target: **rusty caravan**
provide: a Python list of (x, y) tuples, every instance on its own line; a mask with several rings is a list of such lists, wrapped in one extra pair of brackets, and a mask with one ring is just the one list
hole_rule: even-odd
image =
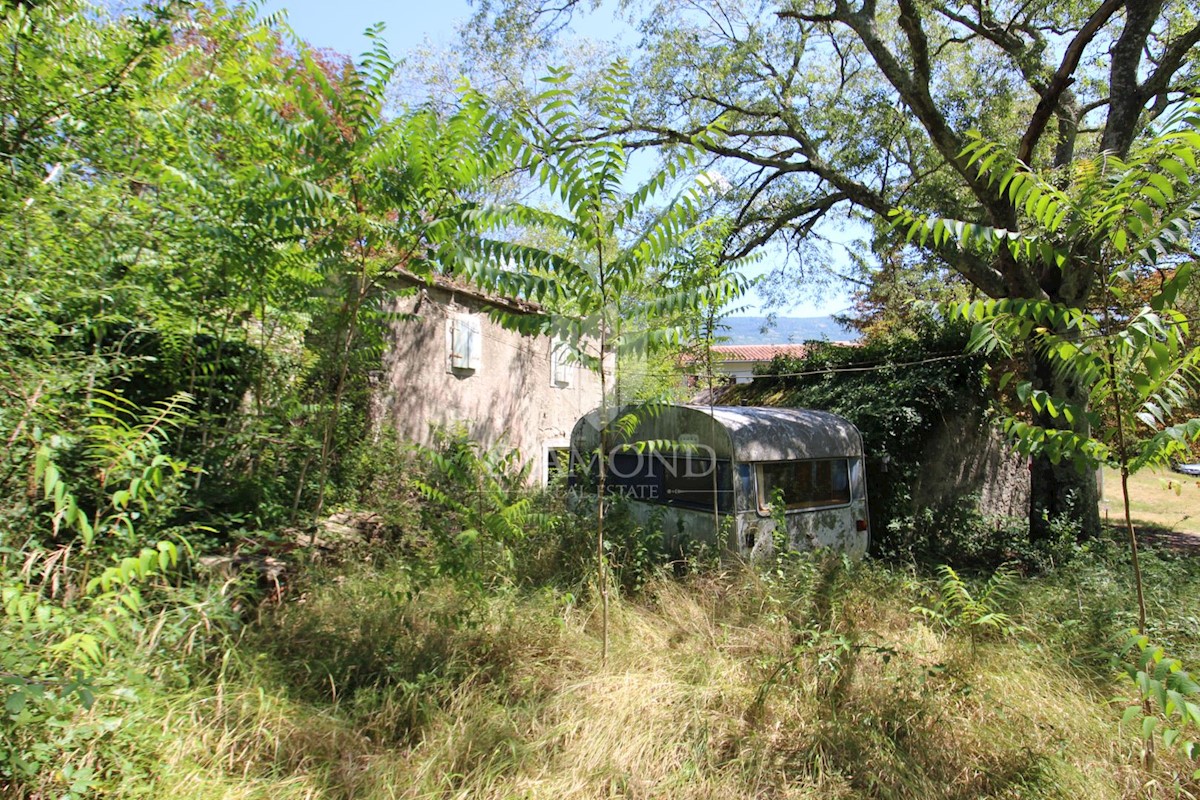
[[(769, 551), (778, 542), (800, 550), (828, 546), (858, 558), (866, 552), (870, 536), (862, 441), (859, 431), (847, 419), (822, 411), (767, 407), (664, 405), (623, 408), (612, 415), (607, 430), (606, 491), (626, 498), (634, 516), (644, 522), (655, 522), (674, 543), (688, 540), (719, 544), (738, 555), (753, 557)], [(599, 472), (600, 415), (594, 411), (577, 421), (571, 436), (571, 483), (578, 488), (595, 487)], [(775, 532), (779, 519), (786, 523), (786, 535)]]

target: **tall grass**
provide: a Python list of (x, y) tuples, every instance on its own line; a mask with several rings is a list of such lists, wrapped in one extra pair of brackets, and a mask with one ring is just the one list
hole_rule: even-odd
[[(770, 798), (1187, 797), (1197, 793), (1189, 765), (1164, 752), (1147, 769), (1136, 736), (1119, 731), (1120, 708), (1109, 701), (1125, 689), (1104, 656), (1111, 634), (1127, 621), (1121, 565), (1106, 554), (1086, 555), (1051, 577), (1017, 580), (1009, 612), (1024, 630), (978, 642), (909, 610), (921, 599), (911, 575), (873, 563), (850, 564), (814, 557), (794, 559), (769, 572), (731, 570), (650, 581), (640, 595), (612, 606), (608, 665), (601, 666), (598, 607), (557, 589), (478, 592), (447, 579), (411, 588), (402, 563), (311, 574), (209, 667), (204, 680), (165, 688), (113, 732), (110, 747), (127, 755), (131, 769), (112, 771), (104, 787), (110, 797), (233, 798)], [(1194, 654), (1196, 631), (1186, 632), (1200, 571), (1178, 558), (1151, 558), (1151, 574), (1175, 585), (1162, 591), (1163, 628)]]

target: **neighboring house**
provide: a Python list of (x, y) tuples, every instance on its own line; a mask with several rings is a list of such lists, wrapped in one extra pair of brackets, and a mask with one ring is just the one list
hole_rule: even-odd
[(487, 315), (490, 308), (517, 315), (541, 313), (539, 306), (525, 301), (493, 296), (440, 275), (428, 280), (399, 272), (396, 279), (404, 286), (415, 288), (415, 294), (396, 298), (389, 310), (413, 317), (393, 323), (394, 337), (384, 357), (384, 368), (373, 409), (374, 425), (392, 427), (404, 439), (431, 445), (435, 428), (463, 425), (471, 437), (483, 445), (517, 448), (530, 468), (530, 481), (544, 484), (553, 465), (568, 450), (570, 433), (577, 419), (600, 404), (600, 377), (572, 360), (562, 346), (545, 335), (526, 335), (504, 328)]
[[(807, 349), (805, 344), (759, 344), (757, 345), (716, 345), (712, 347), (714, 376), (721, 382), (732, 382), (738, 384), (750, 383), (755, 374), (755, 370), (766, 366), (778, 355), (786, 355), (798, 358), (805, 356)], [(694, 356), (691, 360), (693, 373), (691, 385), (704, 386), (703, 377), (694, 371), (698, 368), (697, 360)]]

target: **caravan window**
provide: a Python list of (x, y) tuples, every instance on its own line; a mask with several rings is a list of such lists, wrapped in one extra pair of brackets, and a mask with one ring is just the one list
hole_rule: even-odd
[(683, 454), (674, 457), (670, 462), (666, 462), (663, 481), (663, 492), (666, 503), (709, 510), (713, 507), (714, 482), (717, 490), (717, 505), (720, 512), (732, 509), (732, 485), (728, 460), (714, 460), (698, 454)]
[(827, 459), (823, 460), (793, 461), (760, 463), (757, 468), (758, 504), (760, 512), (769, 513), (772, 500), (777, 490), (782, 492), (783, 500), (787, 509), (810, 509), (846, 505), (851, 499), (849, 459)]
[[(711, 509), (713, 505), (713, 480), (714, 460), (701, 454), (665, 452), (637, 452), (627, 450), (610, 453), (606, 478), (607, 491), (635, 500), (701, 509)], [(717, 491), (716, 496), (718, 510), (725, 512), (733, 509), (733, 497), (730, 461), (718, 458), (715, 462)], [(593, 483), (598, 475), (597, 460), (593, 457), (589, 472)]]

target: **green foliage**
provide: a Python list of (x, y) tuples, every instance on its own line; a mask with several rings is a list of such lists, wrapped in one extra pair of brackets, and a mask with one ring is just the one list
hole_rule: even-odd
[[(788, 707), (822, 702), (821, 738), (846, 728), (871, 744), (917, 742), (901, 755), (930, 769), (929, 787), (969, 772), (967, 762), (929, 746), (946, 719), (903, 704), (912, 695), (949, 708), (952, 694), (888, 670), (907, 650), (859, 629), (883, 606), (857, 583), (867, 568), (787, 562), (763, 580), (767, 593), (724, 587), (698, 603), (658, 579), (662, 532), (615, 518), (599, 546), (600, 592), (607, 598), (609, 567), (622, 588), (648, 601), (617, 608), (616, 670), (585, 669), (599, 648), (591, 612), (580, 613), (589, 531), (558, 499), (526, 492), (513, 454), (485, 451), (460, 436), (434, 448), (380, 458), (364, 444), (369, 377), (394, 330), (388, 275), (454, 269), (497, 291), (544, 301), (548, 314), (532, 323), (567, 340), (585, 365), (677, 342), (696, 308), (710, 314), (740, 290), (737, 277), (690, 274), (724, 235), (698, 221), (708, 180), (677, 190), (696, 159), (685, 143), (642, 188), (623, 191), (630, 153), (615, 142), (589, 143), (588, 103), (614, 124), (628, 119), (636, 81), (618, 66), (585, 102), (565, 90), (561, 73), (537, 102), (545, 127), (468, 99), (456, 114), (384, 114), (385, 88), (397, 69), (378, 36), (355, 64), (299, 46), (278, 19), (258, 20), (253, 8), (168, 3), (116, 17), (74, 0), (5, 5), (0, 32), (7, 68), (0, 71), (0, 299), (0, 640), (0, 786), (15, 797), (271, 794), (531, 794), (530, 775), (565, 773), (563, 760), (616, 763), (603, 789), (621, 792), (656, 768), (667, 778), (644, 791), (673, 794), (705, 777), (708, 796), (734, 796), (819, 771), (793, 762), (805, 729), (767, 693), (758, 730), (743, 713), (772, 666), (785, 664)], [(371, 553), (378, 572), (347, 558), (341, 581), (307, 576), (237, 644), (222, 635), (242, 623), (227, 588), (198, 580), (189, 544), (268, 540), (267, 526), (320, 513), (334, 503), (381, 500), (390, 537)], [(515, 166), (543, 181), (554, 208), (474, 206), (466, 201), (495, 170)], [(879, 437), (902, 449), (938, 409), (921, 407)], [(517, 245), (515, 227), (550, 230), (563, 248)], [(229, 692), (231, 678), (259, 670), (272, 681)], [(837, 754), (819, 738), (803, 744), (824, 760)], [(708, 147), (719, 135), (718, 124), (686, 143)], [(632, 740), (640, 754), (624, 762), (619, 746)], [(879, 394), (869, 406), (882, 416), (893, 410)], [(594, 728), (615, 731), (606, 741), (579, 735)], [(1021, 740), (1021, 757), (1041, 746)]]
[[(238, 626), (237, 615), (230, 609), (230, 585), (211, 587), (199, 584), (180, 589), (170, 586), (178, 577), (173, 568), (127, 569), (137, 576), (107, 592), (99, 584), (82, 590), (69, 602), (46, 597), (44, 586), (30, 585), (30, 577), (6, 564), (1, 577), (4, 605), (0, 612), (0, 633), (7, 643), (0, 657), (0, 782), (10, 797), (68, 796), (84, 798), (114, 792), (118, 786), (135, 787), (140, 796), (159, 771), (143, 721), (170, 692), (184, 689), (205, 674), (205, 665), (223, 645), (223, 635)], [(115, 577), (125, 564), (105, 570)]]
[[(138, 544), (134, 521), (139, 529), (162, 530), (165, 515), (178, 505), (181, 490), (180, 481), (188, 465), (166, 453), (171, 431), (186, 424), (191, 398), (183, 394), (143, 410), (116, 395), (94, 397), (88, 421), (76, 443), (69, 436), (53, 435), (37, 448), (33, 479), (42, 486), (44, 500), (53, 505), (49, 517), (49, 541), (64, 541), (77, 535), (85, 551), (99, 540), (109, 550), (114, 542), (132, 547)], [(71, 472), (85, 484), (77, 489), (63, 476), (63, 455), (72, 457)], [(79, 497), (81, 490), (89, 492), (90, 496)]]
[(893, 523), (893, 535), (899, 540), (920, 545), (910, 551), (910, 557), (922, 566), (932, 566), (938, 559), (949, 560), (957, 568), (973, 570), (990, 570), (1006, 562), (1015, 563), (1025, 574), (1049, 573), (1066, 564), (1078, 554), (1080, 537), (1078, 523), (1064, 515), (1047, 520), (1048, 536), (1030, 540), (1028, 519), (1024, 517), (984, 517), (979, 510), (978, 496), (964, 493), (938, 505), (919, 508), (909, 516)]
[(8, 465), (0, 474), (5, 495), (15, 495), (40, 447), (31, 431), (63, 429), (62, 420), (86, 420), (102, 392), (119, 393), (142, 408), (182, 393), (195, 399), (185, 425), (175, 432), (169, 452), (193, 464), (191, 502), (180, 517), (212, 524), (217, 538), (253, 532), (318, 510), (344, 487), (348, 474), (342, 459), (364, 435), (369, 372), (377, 368), (395, 322), (386, 278), (396, 267), (426, 275), (465, 206), (459, 194), (477, 185), (486, 170), (477, 157), (478, 123), (470, 107), (445, 119), (421, 110), (390, 119), (383, 114), (385, 89), (396, 67), (376, 33), (359, 63), (315, 53), (297, 42), (278, 18), (258, 19), (254, 8), (171, 4), (113, 17), (75, 0), (16, 5), (0, 24), (0, 37), (14, 61), (0, 81), (0, 95), (8, 109), (0, 134), (13, 167), (0, 182), (0, 333), (0, 358), (11, 367), (0, 382), (5, 401), (0, 426), (9, 444)]
[(432, 447), (400, 442), (387, 431), (353, 457), (358, 488), (352, 505), (368, 510), (377, 532), (366, 552), (343, 553), (344, 560), (376, 561), (398, 558), (404, 563), (413, 592), (437, 581), (451, 580), (481, 601), (485, 593), (509, 587), (555, 583), (577, 592), (583, 581), (588, 554), (586, 524), (566, 507), (562, 489), (548, 490), (530, 488), (527, 479), (530, 466), (516, 450), (500, 446), (484, 448), (461, 428), (437, 431)]
[(1023, 381), (1015, 369), (1000, 378), (1000, 390), (1017, 377), (1015, 393), (1021, 410), (1009, 415), (1002, 424), (1019, 451), (1058, 462), (1069, 459), (1081, 475), (1104, 463), (1120, 467), (1127, 528), (1135, 572), (1140, 631), (1146, 628), (1146, 610), (1127, 484), (1129, 474), (1149, 464), (1164, 464), (1190, 450), (1190, 443), (1200, 432), (1200, 420), (1179, 418), (1190, 412), (1200, 381), (1200, 350), (1193, 345), (1188, 317), (1178, 306), (1195, 271), (1190, 232), (1200, 216), (1200, 187), (1195, 179), (1200, 152), (1200, 105), (1191, 101), (1163, 122), (1161, 132), (1123, 159), (1107, 153), (1094, 160), (1077, 160), (1065, 175), (1039, 175), (1001, 147), (977, 137), (962, 153), (983, 179), (1023, 210), (1030, 221), (1027, 231), (1012, 231), (896, 211), (896, 224), (921, 241), (930, 236), (939, 247), (952, 243), (967, 252), (997, 254), (1067, 276), (1067, 267), (1081, 252), (1091, 255), (1087, 284), (1095, 294), (1089, 307), (1045, 297), (980, 301), (958, 305), (951, 313), (976, 323), (970, 346), (977, 351), (1027, 354), (1050, 371)]
[(968, 632), (974, 649), (978, 639), (995, 634), (1007, 636), (1013, 634), (1017, 629), (1011, 617), (1003, 608), (1010, 599), (1016, 574), (1011, 565), (1000, 565), (977, 591), (973, 592), (966, 581), (950, 566), (943, 564), (938, 569), (940, 578), (930, 606), (917, 605), (910, 610), (948, 629)]
[[(469, 217), (482, 233), (460, 250), (460, 268), (473, 282), (503, 295), (524, 297), (546, 304), (545, 314), (519, 316), (496, 314), (501, 322), (523, 331), (553, 334), (579, 363), (599, 374), (601, 394), (598, 499), (596, 505), (596, 571), (607, 630), (609, 567), (604, 532), (605, 490), (611, 371), (632, 355), (650, 355), (682, 340), (681, 316), (707, 301), (720, 305), (740, 294), (745, 282), (733, 274), (701, 282), (653, 283), (655, 276), (679, 275), (673, 267), (684, 258), (684, 244), (701, 235), (700, 206), (709, 181), (695, 179), (658, 210), (651, 205), (695, 163), (695, 150), (681, 147), (666, 155), (660, 168), (631, 193), (623, 187), (630, 156), (621, 142), (588, 138), (589, 121), (578, 94), (568, 86), (569, 72), (560, 69), (543, 79), (549, 87), (532, 101), (533, 112), (505, 117), (493, 110), (482, 119), (483, 132), (496, 152), (538, 180), (555, 205), (549, 209), (520, 204), (478, 207)], [(593, 88), (590, 100), (607, 120), (627, 119), (633, 79), (626, 65), (617, 61)], [(513, 227), (548, 232), (565, 246), (560, 250), (510, 242), (501, 236)]]
[(154, 639), (164, 635), (170, 605), (155, 597), (174, 575), (189, 532), (168, 524), (185, 498), (181, 479), (188, 474), (187, 464), (167, 454), (171, 432), (185, 424), (190, 398), (176, 397), (142, 411), (117, 395), (97, 396), (86, 423), (70, 434), (32, 435), (40, 443), (32, 476), (35, 493), (26, 523), (35, 523), (20, 540), (11, 528), (0, 542), (0, 631), (7, 645), (0, 657), (0, 692), (5, 706), (0, 725), (5, 745), (0, 751), (0, 779), (35, 793), (55, 774), (63, 776), (72, 792), (80, 795), (96, 788), (100, 776), (92, 762), (77, 760), (79, 746), (104, 737), (120, 721), (112, 718), (85, 719), (97, 702), (108, 705), (139, 679), (125, 675), (123, 661), (152, 627), (151, 614), (164, 614)]
[[(797, 258), (781, 259), (772, 281), (783, 304), (796, 300), (798, 285), (838, 281), (847, 273), (830, 240), (849, 222), (854, 239), (870, 224), (870, 241), (850, 245), (856, 252), (852, 283), (870, 286), (862, 307), (886, 331), (906, 324), (908, 297), (961, 301), (971, 298), (1048, 300), (1076, 310), (1091, 306), (1096, 255), (1088, 246), (1060, 249), (1061, 265), (1044, 262), (1036, 233), (1016, 258), (1005, 248), (967, 251), (940, 235), (905, 236), (888, 227), (889, 210), (901, 203), (920, 215), (962, 222), (967, 237), (987, 227), (998, 236), (1033, 234), (1026, 221), (1054, 206), (1053, 192), (1015, 194), (990, 176), (1005, 174), (991, 152), (974, 160), (970, 148), (977, 137), (1001, 144), (1018, 161), (1035, 168), (1069, 171), (1100, 152), (1125, 158), (1133, 147), (1160, 134), (1183, 98), (1193, 97), (1197, 78), (1195, 47), (1200, 31), (1192, 3), (1180, 0), (1136, 8), (1061, 2), (1014, 6), (988, 0), (963, 7), (945, 3), (834, 3), (797, 0), (772, 6), (751, 0), (697, 0), (682, 4), (663, 1), (630, 6), (641, 35), (632, 114), (595, 130), (648, 149), (689, 144), (700, 147), (734, 187), (721, 200), (734, 224), (725, 252), (744, 254), (768, 242), (791, 249)], [(1089, 537), (1099, 530), (1094, 480), (1037, 457), (1033, 472), (1032, 535), (1044, 536), (1048, 519), (1070, 513)], [(479, 6), (477, 29), (494, 20), (501, 41), (548, 42), (584, 1), (494, 0)], [(1127, 205), (1113, 204), (1120, 217), (1137, 217), (1148, 232), (1158, 196), (1137, 189)], [(1036, 387), (1057, 395), (1049, 363), (1039, 363)], [(512, 53), (491, 52), (502, 63), (528, 56), (526, 46)], [(1042, 418), (1035, 424), (1051, 430), (1067, 427)], [(514, 29), (531, 35), (513, 40)]]
[(656, 513), (644, 524), (638, 522), (630, 511), (627, 500), (619, 499), (614, 502), (606, 521), (607, 531), (606, 546), (615, 584), (625, 596), (635, 596), (641, 593), (651, 581), (667, 572), (673, 555), (668, 545), (669, 535), (663, 528), (662, 513)]
[[(675, 186), (695, 163), (695, 151), (679, 147), (651, 177), (630, 193), (624, 189), (630, 154), (617, 142), (591, 140), (586, 134), (589, 120), (575, 91), (568, 87), (569, 72), (558, 71), (545, 78), (548, 88), (533, 100), (534, 114), (505, 118), (494, 112), (483, 119), (484, 131), (497, 151), (540, 181), (554, 205), (549, 209), (516, 204), (480, 207), (470, 217), (483, 233), (501, 233), (515, 226), (554, 233), (563, 246), (559, 251), (492, 238), (478, 238), (462, 254), (462, 269), (473, 281), (502, 294), (527, 297), (547, 304), (548, 315), (520, 323), (559, 335), (581, 363), (596, 372), (607, 358), (650, 353), (681, 340), (683, 314), (706, 300), (721, 304), (736, 297), (746, 286), (738, 276), (727, 274), (695, 285), (680, 265), (688, 258), (687, 243), (703, 241), (699, 211), (710, 182), (695, 178), (680, 190)], [(608, 120), (626, 117), (632, 78), (626, 65), (618, 61), (606, 72), (593, 97)], [(651, 205), (665, 194), (669, 198), (661, 209)], [(646, 288), (655, 278), (664, 279), (652, 292)], [(669, 317), (675, 324), (656, 324)]]
[(261, 630), (262, 642), (271, 651), (286, 679), (306, 696), (340, 701), (358, 713), (370, 713), (372, 705), (388, 704), (405, 712), (393, 720), (388, 736), (399, 739), (420, 727), (437, 704), (447, 702), (455, 684), (474, 679), (480, 662), (488, 659), (487, 653), (474, 654), (472, 644), (487, 622), (471, 587), (443, 581), (419, 591), (407, 584), (404, 575), (377, 574), (366, 570), (347, 578), (344, 590), (322, 585), (313, 593), (311, 610), (288, 605), (272, 615), (272, 626)]
[(67, 769), (80, 780), (91, 773), (91, 767), (71, 761), (77, 740), (102, 736), (111, 729), (107, 722), (95, 727), (78, 719), (92, 708), (98, 699), (127, 689), (111, 675), (110, 661), (129, 646), (130, 637), (146, 615), (139, 586), (164, 577), (176, 564), (177, 554), (173, 544), (164, 541), (156, 548), (143, 548), (138, 556), (128, 556), (90, 580), (67, 606), (49, 599), (29, 578), (6, 566), (2, 579), (0, 625), (7, 644), (0, 658), (0, 691), (5, 702), (0, 724), (7, 746), (0, 750), (0, 777), (17, 785), (37, 785), (56, 769)]
[[(1200, 759), (1200, 744), (1196, 740), (1200, 726), (1200, 686), (1183, 667), (1181, 660), (1167, 656), (1161, 646), (1152, 645), (1148, 636), (1133, 631), (1121, 649), (1117, 661), (1137, 689), (1138, 697), (1124, 712), (1123, 724), (1134, 724), (1150, 753), (1155, 742), (1160, 740), (1167, 749), (1176, 749), (1193, 761)], [(1199, 768), (1192, 777), (1200, 777)]]
[(263, 528), (319, 511), (327, 495), (348, 496), (343, 458), (364, 435), (368, 368), (376, 369), (392, 327), (385, 278), (397, 266), (425, 274), (464, 207), (458, 195), (484, 172), (474, 154), (478, 132), (468, 110), (447, 120), (425, 112), (385, 118), (382, 98), (395, 67), (379, 40), (357, 64), (312, 53), (275, 18), (260, 19), (253, 7), (171, 2), (118, 13), (73, 0), (6, 4), (0, 16), (0, 48), (8, 55), (0, 84), (0, 153), (0, 364), (0, 550), (8, 705), (0, 782), (33, 797), (85, 791), (109, 780), (87, 743), (114, 733), (92, 717), (111, 708), (130, 686), (134, 652), (157, 664), (157, 647), (211, 641), (186, 622), (174, 639), (173, 620), (219, 612), (229, 603), (175, 600), (181, 550), (272, 538)]
[[(386, 279), (398, 268), (417, 275), (431, 275), (443, 241), (455, 229), (467, 203), (458, 196), (477, 185), (482, 165), (473, 154), (478, 141), (477, 111), (470, 107), (445, 122), (428, 111), (390, 120), (383, 114), (387, 87), (398, 66), (375, 29), (367, 32), (373, 46), (356, 65), (341, 75), (328, 74), (312, 53), (302, 52), (304, 67), (296, 100), (301, 116), (291, 129), (306, 177), (321, 186), (314, 200), (312, 240), (305, 243), (305, 253), (312, 258), (323, 279), (317, 325), (310, 327), (307, 340), (314, 345), (317, 362), (309, 377), (320, 445), (313, 511), (319, 516), (330, 481), (342, 484), (339, 453), (349, 451), (363, 431), (369, 372), (377, 370), (398, 315), (389, 311), (388, 298), (395, 290)], [(351, 420), (342, 419), (347, 407), (356, 412)]]
[[(923, 450), (930, 435), (945, 418), (972, 408), (981, 410), (988, 403), (982, 356), (961, 355), (969, 333), (962, 324), (937, 324), (927, 319), (920, 331), (873, 339), (858, 347), (811, 343), (803, 358), (778, 356), (763, 374), (750, 383), (731, 388), (727, 402), (735, 403), (823, 409), (846, 417), (860, 429), (868, 458), (867, 473), (873, 533), (871, 547), (874, 554), (909, 560), (933, 561), (961, 558), (947, 538), (957, 515), (953, 503), (945, 508), (916, 509), (911, 490), (921, 478)], [(925, 514), (935, 515), (933, 520), (923, 520)]]
[[(255, 792), (296, 799), (315, 792), (372, 798), (456, 794), (585, 798), (637, 773), (645, 789), (688, 798), (749, 795), (766, 779), (824, 796), (965, 798), (985, 793), (1122, 798), (1131, 784), (1192, 787), (1193, 764), (1165, 748), (1150, 766), (1136, 762), (1137, 742), (1119, 736), (1108, 697), (1132, 693), (1107, 660), (1111, 632), (1128, 626), (1126, 555), (1098, 540), (1064, 569), (1034, 579), (1014, 576), (1006, 607), (1025, 629), (996, 640), (964, 664), (958, 634), (907, 610), (914, 604), (908, 570), (869, 560), (848, 563), (813, 552), (788, 561), (782, 576), (722, 568), (681, 580), (652, 578), (638, 595), (614, 607), (609, 670), (593, 666), (599, 649), (596, 600), (543, 583), (499, 586), (481, 596), (466, 583), (443, 576), (412, 592), (407, 555), (324, 565), (295, 574), (284, 602), (264, 608), (222, 655), (164, 678), (164, 652), (123, 657), (153, 678), (133, 685), (142, 703), (97, 698), (93, 714), (72, 719), (74, 765), (92, 769), (97, 792), (116, 798), (154, 795), (200, 797)], [(1200, 574), (1194, 559), (1150, 551), (1145, 568), (1158, 588), (1151, 601), (1170, 611), (1153, 636), (1189, 660), (1195, 655)], [(862, 775), (863, 758), (875, 758), (880, 770)], [(181, 634), (169, 633), (163, 641), (178, 647)]]
[(483, 585), (511, 579), (515, 571), (513, 549), (539, 521), (530, 498), (525, 496), (527, 467), (522, 467), (518, 451), (486, 450), (462, 432), (449, 438), (436, 449), (417, 449), (414, 454), (422, 476), (413, 479), (413, 486), (429, 508), (422, 516), (435, 542), (434, 574), (449, 574), (464, 581)]
[(786, 511), (788, 505), (784, 502), (783, 491), (780, 486), (774, 492), (771, 497), (769, 506), (770, 514), (773, 524), (771, 531), (772, 554), (777, 562), (782, 562), (792, 557), (792, 551), (788, 540), (789, 534)]
[[(352, 556), (369, 562), (401, 558), (413, 592), (447, 579), (481, 603), (487, 593), (514, 587), (525, 589), (548, 586), (583, 596), (590, 576), (594, 575), (594, 531), (589, 534), (588, 517), (594, 519), (594, 497), (571, 496), (562, 485), (543, 490), (527, 486), (528, 464), (522, 464), (519, 452), (500, 447), (485, 449), (462, 429), (439, 432), (432, 447), (402, 444), (387, 435), (359, 456), (364, 482), (355, 504), (370, 511), (379, 531), (370, 551)], [(610, 500), (606, 515), (605, 552), (615, 586), (630, 597), (639, 594), (649, 582), (671, 571), (682, 573), (710, 555), (664, 529), (661, 514), (641, 523), (621, 498)]]
[[(952, 313), (975, 324), (971, 349), (1010, 355), (1021, 347), (1047, 361), (1060, 379), (1058, 386), (1081, 386), (1067, 395), (1009, 371), (999, 379), (1000, 390), (1013, 381), (1017, 400), (1034, 416), (1013, 415), (1004, 421), (1005, 429), (1022, 452), (1046, 456), (1054, 462), (1070, 458), (1083, 470), (1101, 463), (1123, 463), (1133, 471), (1186, 452), (1188, 439), (1200, 429), (1195, 421), (1173, 419), (1187, 405), (1200, 378), (1200, 351), (1191, 345), (1190, 321), (1176, 305), (1193, 277), (1189, 240), (1193, 223), (1200, 218), (1200, 192), (1194, 179), (1200, 147), (1200, 111), (1193, 104), (1162, 124), (1163, 132), (1123, 160), (1107, 154), (1097, 160), (1080, 160), (1063, 176), (1038, 174), (1016, 160), (1004, 148), (976, 136), (962, 154), (993, 185), (1023, 209), (1030, 222), (1030, 230), (1018, 232), (898, 211), (895, 223), (921, 242), (928, 238), (938, 247), (953, 245), (977, 254), (1002, 253), (1058, 271), (1082, 248), (1098, 253), (1092, 268), (1096, 299), (1090, 309), (1042, 298), (981, 300), (957, 305)], [(1137, 427), (1145, 433), (1137, 445), (1130, 439)], [(1040, 419), (1067, 423), (1051, 426)]]

